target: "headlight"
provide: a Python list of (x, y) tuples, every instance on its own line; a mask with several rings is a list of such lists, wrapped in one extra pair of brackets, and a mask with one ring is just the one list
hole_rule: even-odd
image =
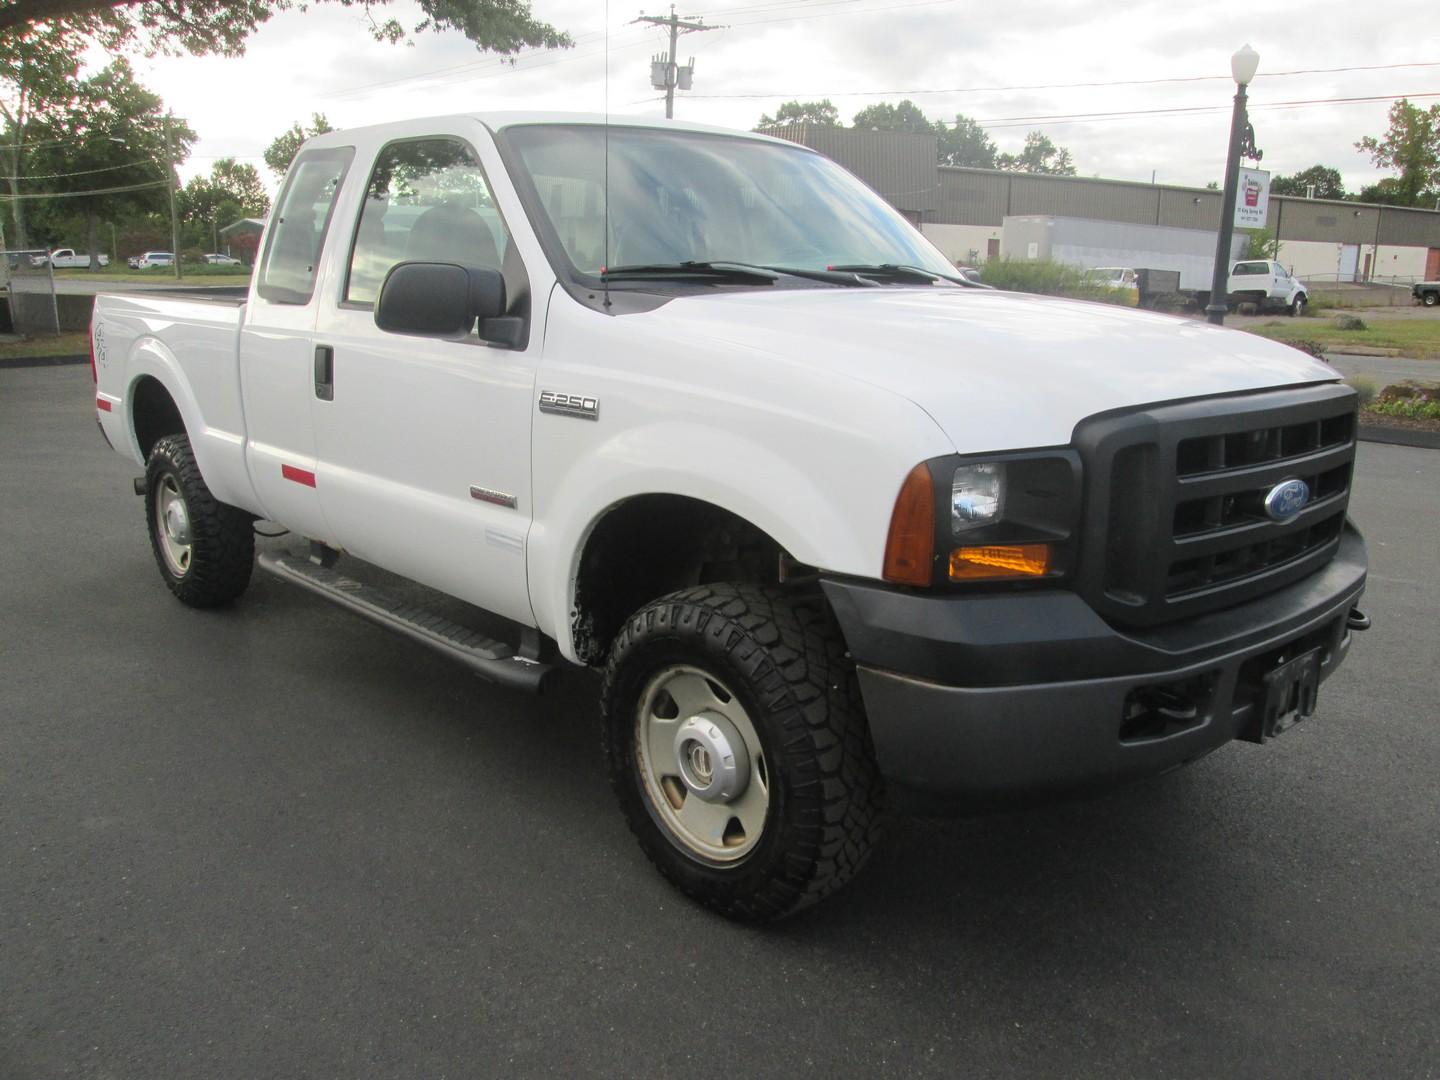
[(957, 536), (969, 530), (993, 523), (1002, 517), (1005, 498), (1006, 467), (1004, 463), (991, 462), (963, 465), (954, 470), (951, 488), (951, 530)]
[(924, 587), (945, 584), (999, 583), (1019, 580), (1052, 581), (1068, 576), (1074, 568), (1081, 503), (1081, 461), (1075, 449), (1061, 448), (1001, 453), (974, 458), (951, 455), (919, 463), (906, 478), (896, 499), (888, 534), (882, 578), (893, 583)]

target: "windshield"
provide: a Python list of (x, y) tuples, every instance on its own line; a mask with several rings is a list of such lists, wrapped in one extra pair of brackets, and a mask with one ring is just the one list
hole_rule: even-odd
[(597, 125), (528, 125), (508, 128), (504, 134), (534, 186), (546, 222), (574, 269), (595, 276), (602, 268), (690, 262), (726, 262), (816, 270), (844, 264), (893, 264), (917, 266), (941, 275), (954, 275), (954, 268), (920, 233), (877, 195), (829, 159), (803, 149), (737, 137), (681, 131), (610, 127), (608, 135), (608, 253), (606, 227), (606, 129)]

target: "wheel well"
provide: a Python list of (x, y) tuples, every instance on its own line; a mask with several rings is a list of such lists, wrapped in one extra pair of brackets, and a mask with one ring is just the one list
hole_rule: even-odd
[(764, 532), (733, 513), (703, 501), (678, 495), (648, 495), (631, 498), (608, 511), (592, 530), (581, 556), (570, 623), (577, 656), (586, 663), (601, 662), (624, 620), (654, 598), (688, 586), (713, 582), (776, 584), (795, 571), (782, 546)]
[(155, 443), (165, 436), (185, 432), (184, 424), (177, 406), (164, 386), (154, 377), (146, 376), (137, 381), (132, 391), (132, 413), (133, 427), (142, 458), (147, 458)]

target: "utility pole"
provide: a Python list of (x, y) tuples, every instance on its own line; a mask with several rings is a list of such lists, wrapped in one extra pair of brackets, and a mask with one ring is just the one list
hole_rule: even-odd
[(169, 121), (174, 119), (168, 115), (164, 131), (167, 171), (168, 169), (170, 210), (172, 233), (172, 252), (175, 277), (177, 281), (182, 280), (181, 255), (179, 248), (179, 232), (176, 199), (176, 191), (178, 183), (178, 177)]
[(668, 56), (658, 56), (652, 59), (652, 86), (656, 89), (665, 89), (666, 119), (672, 119), (674, 114), (674, 95), (677, 88), (687, 90), (691, 88), (694, 66), (694, 60), (684, 67), (677, 67), (676, 56), (679, 34), (719, 29), (723, 27), (704, 24), (701, 17), (679, 18), (672, 3), (669, 16), (641, 16), (632, 22), (668, 27), (669, 33), (669, 47)]

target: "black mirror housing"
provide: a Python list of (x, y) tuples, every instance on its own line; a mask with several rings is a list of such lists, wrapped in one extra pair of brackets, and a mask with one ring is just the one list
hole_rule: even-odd
[(460, 337), (470, 332), (476, 321), (496, 318), (505, 314), (507, 290), (500, 270), (435, 262), (401, 262), (392, 267), (382, 284), (374, 309), (374, 318), (378, 329), (392, 333), (445, 338)]

